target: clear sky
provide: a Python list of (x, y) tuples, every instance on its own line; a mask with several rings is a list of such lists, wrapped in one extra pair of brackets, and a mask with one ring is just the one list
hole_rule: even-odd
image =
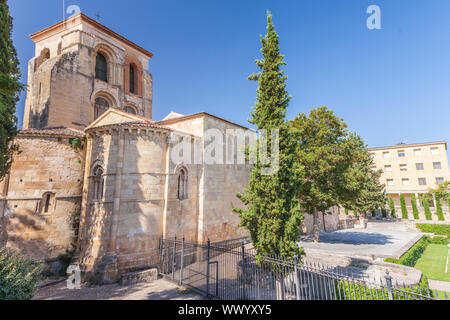
[[(320, 106), (327, 106), (346, 121), (350, 129), (358, 132), (370, 147), (390, 145), (402, 142), (411, 143), (441, 140), (450, 141), (450, 0), (421, 1), (417, 0), (344, 0), (277, 0), (145, 0), (65, 0), (66, 7), (78, 4), (82, 12), (93, 18), (100, 13), (99, 22), (155, 54), (149, 64), (154, 81), (154, 120), (162, 119), (171, 111), (186, 114), (205, 111), (246, 126), (256, 95), (256, 83), (245, 80), (247, 76), (257, 70), (254, 59), (260, 57), (260, 35), (265, 33), (266, 9), (271, 10), (282, 50), (288, 64), (285, 70), (289, 78), (287, 88), (292, 97), (287, 116), (291, 118)], [(9, 4), (14, 20), (14, 42), (18, 51), (24, 82), (26, 82), (27, 61), (33, 57), (34, 46), (28, 35), (62, 20), (62, 0), (10, 0)], [(381, 8), (381, 30), (367, 30), (367, 7), (373, 3)], [(18, 105), (18, 122), (22, 123), (25, 94)]]

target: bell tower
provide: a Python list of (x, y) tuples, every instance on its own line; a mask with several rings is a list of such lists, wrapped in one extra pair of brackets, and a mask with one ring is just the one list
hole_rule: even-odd
[(83, 14), (79, 14), (31, 35), (35, 45), (35, 57), (30, 60), (28, 66), (28, 85), (23, 124), (23, 129), (65, 126), (82, 130), (109, 108), (114, 108), (152, 119), (152, 77), (149, 71), (149, 61), (153, 54)]

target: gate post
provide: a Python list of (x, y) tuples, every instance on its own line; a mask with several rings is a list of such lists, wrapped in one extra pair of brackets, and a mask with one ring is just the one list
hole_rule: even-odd
[(392, 286), (392, 278), (389, 274), (389, 272), (390, 271), (386, 270), (386, 274), (385, 276), (388, 292), (389, 300), (395, 300), (393, 299)]
[(207, 246), (207, 256), (206, 273), (206, 284), (207, 294), (207, 298), (209, 298), (209, 290), (210, 282), (209, 284), (210, 276), (210, 266), (209, 268), (210, 262), (210, 239), (208, 239)]
[(182, 241), (181, 256), (180, 277), (179, 282), (181, 286), (183, 281), (183, 276), (184, 260), (184, 251), (185, 239), (183, 235)]
[(244, 243), (242, 243), (241, 248), (241, 254), (242, 268), (241, 266), (242, 274), (242, 298), (245, 299), (246, 299), (246, 274), (245, 255), (245, 250)]
[(176, 237), (175, 235), (174, 240), (173, 254), (172, 267), (172, 280), (174, 280), (175, 274), (176, 257)]
[(297, 300), (301, 300), (300, 287), (299, 275), (297, 265), (298, 261), (298, 257), (296, 254), (294, 257), (294, 275), (296, 290), (296, 294)]

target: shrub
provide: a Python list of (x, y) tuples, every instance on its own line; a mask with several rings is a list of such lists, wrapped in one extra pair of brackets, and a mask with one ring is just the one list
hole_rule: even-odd
[(381, 209), (382, 215), (382, 217), (385, 218), (387, 217), (387, 210), (384, 208)]
[(417, 261), (425, 250), (428, 245), (432, 242), (430, 238), (426, 236), (424, 236), (412, 247), (402, 256), (398, 259), (388, 258), (385, 259), (386, 262), (388, 262), (405, 265), (406, 266), (414, 267)]
[(411, 203), (413, 210), (413, 215), (415, 220), (419, 219), (419, 211), (418, 211), (416, 199), (415, 195), (411, 195)]
[(372, 217), (375, 217), (376, 215), (376, 211), (374, 210), (372, 210)]
[(443, 211), (440, 199), (436, 198), (436, 203), (437, 209), (436, 213), (438, 217), (439, 222), (440, 221), (444, 221), (445, 220), (444, 218)]
[(42, 269), (41, 265), (12, 251), (2, 248), (0, 251), (0, 300), (28, 300), (33, 297), (35, 290), (36, 283), (39, 281)]
[(347, 208), (345, 208), (345, 215), (349, 215), (347, 214), (349, 213)]
[(432, 220), (432, 215), (429, 204), (428, 199), (429, 201), (428, 197), (422, 197), (422, 201), (424, 209), (426, 220)]
[(449, 239), (450, 237), (450, 225), (444, 225), (424, 224), (416, 224), (416, 227), (423, 232), (436, 234), (437, 235), (443, 235), (448, 237)]
[(403, 194), (401, 194), (400, 197), (401, 208), (402, 214), (402, 219), (408, 219), (408, 213), (407, 211), (405, 199)]
[(431, 241), (432, 244), (445, 245), (447, 245), (449, 243), (449, 239), (445, 237), (433, 237)]
[(391, 212), (391, 216), (392, 218), (396, 218), (395, 209), (395, 205), (393, 200), (391, 196), (388, 197), (388, 198), (390, 210)]

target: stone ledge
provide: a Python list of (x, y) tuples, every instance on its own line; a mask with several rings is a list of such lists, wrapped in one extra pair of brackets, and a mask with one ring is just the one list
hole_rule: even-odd
[(154, 281), (158, 279), (158, 270), (155, 268), (147, 270), (129, 273), (128, 273), (121, 275), (119, 283), (123, 286), (130, 285), (143, 282), (150, 282)]

